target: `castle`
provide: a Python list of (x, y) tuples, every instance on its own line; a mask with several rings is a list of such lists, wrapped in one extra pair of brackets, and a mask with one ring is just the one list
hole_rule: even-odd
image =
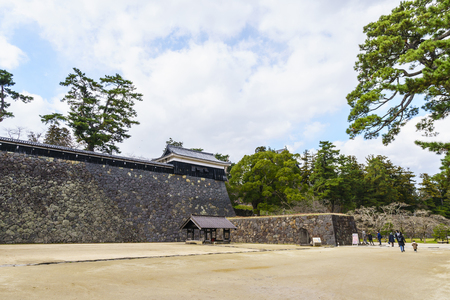
[(165, 242), (182, 240), (182, 233), (179, 228), (181, 222), (191, 214), (219, 215), (230, 217), (235, 216), (225, 186), (225, 168), (230, 164), (218, 160), (211, 154), (168, 145), (162, 157), (154, 160), (143, 160), (12, 139), (0, 137), (0, 243), (77, 243), (100, 242)]
[(286, 216), (235, 218), (235, 214), (225, 187), (226, 175), (225, 170), (229, 163), (217, 160), (213, 154), (167, 145), (162, 157), (152, 160), (143, 160), (0, 137), (0, 244), (9, 243), (76, 243), (117, 242), (173, 242), (186, 240), (186, 233), (181, 231), (180, 226), (190, 215), (208, 215), (228, 217), (238, 230), (231, 232), (231, 241), (257, 243), (282, 243), (309, 244), (311, 237), (320, 237), (325, 245), (351, 244), (351, 234), (357, 232), (353, 217), (337, 214), (317, 214)]

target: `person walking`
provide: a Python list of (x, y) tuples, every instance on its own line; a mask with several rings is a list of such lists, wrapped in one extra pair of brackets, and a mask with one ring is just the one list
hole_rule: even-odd
[(389, 236), (389, 243), (390, 243), (392, 247), (394, 247), (395, 239), (393, 233), (391, 232)]
[(379, 242), (379, 246), (382, 246), (382, 241), (381, 243), (382, 237), (382, 236), (380, 232), (378, 230), (377, 233), (377, 238)]
[(368, 236), (369, 244), (370, 245), (374, 245), (373, 240), (372, 234), (369, 232), (367, 238)]
[(417, 251), (418, 244), (414, 241), (412, 242), (412, 246), (414, 250), (414, 252), (418, 252)]
[(399, 234), (397, 238), (398, 243), (401, 250), (401, 252), (405, 252), (404, 245), (405, 247), (405, 240), (401, 232), (399, 232)]
[(363, 244), (367, 245), (368, 244), (367, 241), (367, 237), (365, 231), (362, 231), (363, 243)]

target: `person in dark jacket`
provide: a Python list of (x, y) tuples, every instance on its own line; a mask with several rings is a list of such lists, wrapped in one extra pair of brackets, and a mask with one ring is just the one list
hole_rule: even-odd
[(367, 236), (369, 241), (369, 245), (374, 245), (373, 240), (372, 234), (369, 232)]
[(379, 246), (382, 246), (382, 241), (381, 243), (382, 236), (380, 232), (378, 230), (377, 232), (377, 238), (379, 242)]
[(391, 232), (389, 236), (389, 243), (390, 243), (392, 247), (394, 247), (395, 239), (393, 233)]
[(400, 248), (401, 250), (401, 252), (405, 252), (404, 245), (405, 247), (405, 239), (401, 232), (400, 232), (398, 236), (397, 235), (397, 240)]

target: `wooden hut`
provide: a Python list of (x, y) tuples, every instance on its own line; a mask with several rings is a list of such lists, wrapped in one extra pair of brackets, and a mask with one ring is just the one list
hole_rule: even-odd
[[(230, 234), (231, 229), (237, 229), (237, 227), (224, 217), (222, 216), (191, 215), (182, 225), (180, 228), (187, 230), (186, 235), (186, 243), (194, 243), (198, 242), (203, 243), (230, 243), (231, 239)], [(223, 230), (221, 238), (217, 231), (221, 229)]]

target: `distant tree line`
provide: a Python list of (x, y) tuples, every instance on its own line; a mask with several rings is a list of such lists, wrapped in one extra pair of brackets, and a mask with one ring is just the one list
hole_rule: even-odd
[(450, 167), (443, 168), (441, 173), (431, 176), (422, 173), (423, 182), (416, 187), (413, 173), (407, 169), (394, 165), (386, 156), (376, 155), (369, 155), (364, 163), (359, 163), (354, 156), (341, 154), (331, 142), (322, 141), (316, 154), (306, 150), (301, 154), (293, 154), (285, 149), (281, 153), (259, 146), (254, 154), (245, 156), (233, 166), (230, 172), (230, 179), (227, 187), (231, 198), (235, 205), (243, 204), (250, 205), (256, 214), (269, 214), (303, 212), (310, 211), (313, 206), (317, 210), (335, 212), (346, 212), (358, 209), (362, 207), (372, 207), (379, 208), (394, 203), (403, 203), (409, 211), (423, 209), (450, 218), (450, 195), (449, 184)]

